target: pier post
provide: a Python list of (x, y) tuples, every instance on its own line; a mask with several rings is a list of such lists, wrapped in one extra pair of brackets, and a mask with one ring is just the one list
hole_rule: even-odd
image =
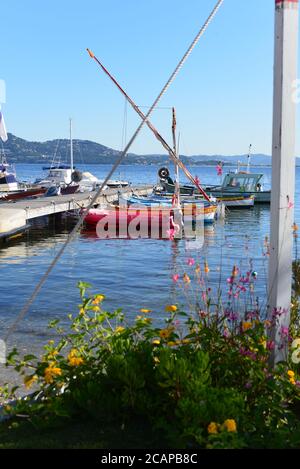
[(272, 360), (273, 364), (286, 359), (287, 353), (287, 340), (282, 347), (283, 339), (287, 339), (287, 329), (290, 323), (290, 316), (292, 273), (292, 257), (293, 239), (292, 226), (294, 222), (295, 182), (295, 138), (296, 108), (295, 87), (297, 75), (298, 29), (298, 0), (275, 0), (275, 44), (274, 79), (273, 124), (272, 163), (271, 227), (270, 240), (269, 279), (268, 291), (269, 293), (268, 312), (270, 318), (277, 312), (278, 322), (271, 335), (275, 345)]

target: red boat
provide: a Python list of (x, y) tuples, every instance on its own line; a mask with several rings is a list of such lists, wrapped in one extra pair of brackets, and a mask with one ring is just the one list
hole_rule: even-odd
[(38, 188), (16, 191), (12, 191), (10, 194), (9, 192), (4, 194), (5, 195), (0, 196), (0, 202), (3, 201), (13, 201), (30, 197), (35, 197), (43, 195), (46, 191), (48, 189), (40, 187)]
[[(172, 239), (182, 231), (182, 219), (187, 230), (190, 227), (197, 221), (201, 219), (203, 223), (204, 209), (196, 206), (195, 204), (187, 205), (183, 208), (183, 220), (181, 210), (176, 208), (160, 207), (145, 207), (137, 208), (117, 206), (106, 209), (90, 209), (86, 214), (84, 220), (86, 225), (95, 229), (99, 238), (113, 238), (117, 237), (122, 238), (136, 238), (146, 236), (150, 233), (152, 238), (163, 238)], [(214, 210), (211, 214), (214, 215)]]
[(96, 229), (98, 237), (102, 238), (105, 237), (129, 237), (134, 238), (150, 234), (154, 237), (168, 238), (173, 239), (176, 233), (180, 233), (180, 215), (175, 213), (174, 209), (163, 208), (155, 209), (147, 207), (138, 209), (129, 207), (125, 208), (116, 207), (108, 209), (91, 209), (86, 215), (84, 220), (87, 226), (93, 227)]

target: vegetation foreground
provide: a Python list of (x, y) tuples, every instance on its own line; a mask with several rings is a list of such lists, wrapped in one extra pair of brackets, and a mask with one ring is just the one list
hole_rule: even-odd
[[(121, 309), (111, 313), (103, 309), (104, 295), (88, 295), (89, 284), (79, 282), (81, 301), (77, 315), (69, 317), (71, 327), (64, 331), (57, 320), (49, 324), (61, 337), (58, 342), (50, 341), (45, 345), (43, 356), (39, 358), (32, 355), (21, 357), (15, 349), (8, 358), (7, 366), (14, 367), (21, 375), (30, 396), (24, 399), (16, 398), (17, 388), (11, 389), (6, 385), (1, 388), (1, 397), (5, 414), (9, 417), (0, 424), (0, 448), (175, 448), (300, 448), (300, 385), (299, 374), (300, 352), (299, 303), (293, 299), (292, 324), (290, 330), (284, 328), (280, 331), (282, 346), (289, 345), (289, 355), (286, 362), (278, 363), (274, 369), (268, 364), (275, 345), (270, 336), (270, 331), (284, 311), (274, 311), (271, 320), (261, 320), (259, 309), (245, 311), (242, 317), (235, 312), (232, 304), (224, 308), (220, 301), (212, 301), (207, 288), (203, 297), (205, 308), (199, 307), (189, 316), (176, 305), (166, 305), (164, 327), (156, 327), (149, 309), (142, 309), (133, 323), (127, 324)], [(235, 267), (228, 282), (232, 293), (237, 291), (238, 285), (250, 286), (252, 275), (241, 276)], [(189, 285), (190, 277), (185, 273), (182, 283)], [(9, 405), (8, 400), (15, 400), (15, 404)], [(209, 271), (206, 264), (203, 275)], [(179, 274), (173, 280), (179, 282)], [(297, 281), (294, 289), (298, 293)]]

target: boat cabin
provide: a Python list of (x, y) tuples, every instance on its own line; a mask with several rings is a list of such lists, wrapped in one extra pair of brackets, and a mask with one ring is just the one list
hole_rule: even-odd
[(227, 192), (231, 190), (237, 192), (237, 191), (246, 192), (260, 192), (262, 189), (262, 185), (260, 182), (264, 174), (254, 173), (244, 173), (241, 172), (237, 173), (229, 173), (225, 175), (222, 185), (222, 189), (226, 189)]
[(11, 170), (9, 165), (5, 163), (1, 163), (0, 166), (0, 192), (5, 192), (14, 191), (18, 190), (18, 184), (17, 182), (15, 173), (13, 169), (12, 168)]

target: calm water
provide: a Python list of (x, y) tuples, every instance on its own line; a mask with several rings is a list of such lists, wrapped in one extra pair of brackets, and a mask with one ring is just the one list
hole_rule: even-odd
[[(187, 251), (184, 240), (175, 242), (156, 240), (101, 240), (81, 233), (69, 247), (44, 286), (40, 294), (11, 340), (24, 350), (34, 348), (49, 335), (46, 326), (49, 320), (58, 317), (64, 319), (68, 313), (75, 311), (79, 300), (76, 284), (80, 279), (92, 283), (94, 290), (107, 295), (106, 308), (122, 307), (129, 318), (135, 317), (141, 307), (151, 308), (158, 319), (162, 317), (164, 305), (178, 300), (184, 304), (185, 300), (172, 280), (172, 274), (177, 273), (190, 272), (192, 268), (187, 266), (187, 259), (192, 257), (202, 265), (206, 260), (210, 266), (209, 281), (212, 287), (218, 285), (220, 280), (226, 291), (226, 280), (230, 274), (233, 265), (237, 264), (244, 273), (250, 268), (258, 273), (255, 294), (260, 298), (261, 305), (266, 295), (266, 279), (267, 259), (263, 254), (264, 239), (269, 231), (269, 207), (258, 206), (251, 210), (232, 211), (223, 222), (219, 222), (205, 231), (205, 243), (200, 251)], [(2, 293), (0, 302), (1, 306), (0, 323), (1, 335), (13, 321), (44, 271), (71, 229), (71, 221), (65, 220), (48, 222), (44, 219), (35, 224), (34, 229), (17, 241), (0, 249), (0, 270)], [(152, 166), (122, 166), (115, 177), (125, 178), (133, 183), (155, 183), (157, 167)], [(33, 180), (42, 174), (40, 165), (18, 165), (16, 169), (19, 179)], [(214, 167), (194, 167), (191, 172), (198, 175), (202, 183), (219, 183)], [(88, 170), (101, 178), (105, 176), (110, 166), (105, 165), (90, 165)], [(299, 199), (300, 171), (298, 167), (297, 174), (296, 222), (300, 223)], [(264, 180), (266, 189), (270, 186), (270, 168), (259, 168), (258, 172), (264, 172), (265, 176)]]

